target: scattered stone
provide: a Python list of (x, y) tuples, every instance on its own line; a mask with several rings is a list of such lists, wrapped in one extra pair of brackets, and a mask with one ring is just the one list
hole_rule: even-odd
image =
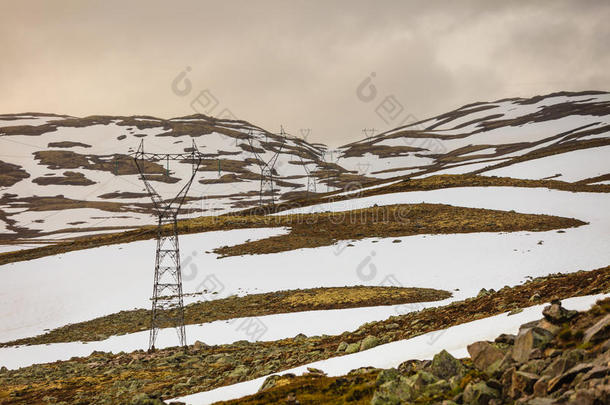
[(510, 316), (523, 312), (523, 308), (514, 308), (509, 311), (508, 316)]
[(561, 326), (558, 325), (546, 319), (542, 319), (537, 323), (537, 327), (543, 329), (547, 330), (549, 332), (553, 335), (555, 335), (561, 330)]
[(385, 369), (380, 372), (377, 378), (376, 383), (377, 386), (381, 386), (387, 382), (392, 381), (399, 379), (400, 375), (400, 374), (397, 369), (392, 368), (390, 369)]
[(535, 382), (540, 378), (537, 375), (521, 371), (517, 371), (512, 374), (512, 378), (511, 385), (509, 391), (510, 397), (515, 399), (526, 396), (532, 393)]
[(543, 372), (543, 374), (548, 376), (552, 378), (562, 374), (572, 367), (573, 367), (574, 363), (563, 357), (559, 357), (554, 360)]
[(398, 368), (399, 373), (403, 374), (404, 375), (409, 375), (413, 373), (422, 368), (424, 362), (420, 360), (407, 360), (399, 365)]
[(583, 363), (575, 366), (566, 372), (550, 380), (548, 386), (548, 392), (551, 393), (559, 389), (562, 385), (571, 383), (577, 375), (581, 373), (585, 373), (595, 367), (591, 364)]
[(300, 405), (300, 403), (296, 397), (296, 394), (292, 392), (290, 393), (289, 393), (285, 399), (285, 404), (288, 405)]
[(544, 329), (536, 327), (526, 327), (525, 329), (521, 330), (515, 341), (512, 353), (513, 359), (519, 363), (524, 363), (529, 359), (532, 349), (539, 347), (553, 338), (553, 334)]
[(548, 388), (548, 385), (549, 377), (545, 376), (543, 376), (537, 380), (534, 384), (533, 389), (533, 396), (536, 397), (540, 397), (545, 396)]
[(585, 331), (583, 340), (585, 343), (589, 342), (596, 343), (606, 339), (610, 338), (610, 314), (608, 314), (604, 317), (594, 325)]
[(489, 387), (485, 382), (481, 381), (476, 383), (470, 383), (465, 387), (463, 395), (463, 403), (471, 405), (488, 405), (492, 399), (499, 398), (499, 394), (498, 390)]
[(367, 350), (376, 346), (379, 344), (379, 339), (375, 336), (369, 335), (363, 339), (360, 346), (360, 351)]
[(434, 356), (431, 365), (431, 373), (437, 377), (444, 379), (447, 379), (453, 376), (462, 375), (463, 371), (463, 366), (461, 362), (455, 358), (445, 350), (444, 350)]
[(562, 324), (568, 321), (574, 317), (577, 313), (577, 311), (570, 311), (562, 307), (560, 303), (553, 303), (543, 309), (543, 315), (545, 319), (554, 324)]
[(248, 375), (249, 369), (246, 365), (239, 364), (229, 373), (229, 377), (237, 378), (239, 379), (244, 377)]
[(346, 355), (347, 354), (350, 354), (358, 352), (360, 348), (360, 342), (356, 342), (354, 343), (348, 344), (345, 350)]
[(371, 401), (371, 405), (398, 405), (411, 400), (414, 390), (405, 377), (399, 377), (397, 380), (389, 381), (379, 386)]
[(291, 382), (296, 376), (292, 373), (288, 373), (283, 375), (272, 375), (266, 378), (261, 386), (257, 392), (261, 392), (269, 389), (275, 387), (285, 385)]
[(503, 359), (504, 353), (500, 350), (489, 343), (485, 341), (479, 341), (467, 346), (467, 349), (470, 355), (475, 366), (480, 370), (484, 371), (494, 363)]
[(139, 393), (141, 394), (137, 394), (132, 398), (131, 403), (131, 405), (165, 405), (165, 402), (157, 398), (152, 398), (148, 396), (148, 395), (144, 393)]
[(495, 340), (496, 343), (502, 343), (512, 345), (514, 344), (516, 337), (515, 335), (511, 334), (500, 334)]
[(316, 368), (311, 367), (307, 367), (307, 370), (310, 375), (325, 376), (327, 375), (324, 371)]
[(604, 377), (608, 375), (610, 375), (610, 368), (606, 366), (595, 366), (584, 375), (582, 380), (585, 381), (591, 379), (603, 378)]

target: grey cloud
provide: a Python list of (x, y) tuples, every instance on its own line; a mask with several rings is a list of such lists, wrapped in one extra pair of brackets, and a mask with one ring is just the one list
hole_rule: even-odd
[[(294, 133), (303, 127), (313, 128), (311, 140), (337, 145), (359, 139), (363, 126), (386, 130), (396, 123), (384, 123), (374, 111), (385, 96), (394, 95), (408, 113), (421, 118), (438, 114), (471, 102), (557, 91), (561, 90), (609, 89), (610, 5), (604, 1), (328, 1), (133, 1), (129, 2), (107, 1), (40, 1), (4, 2), (0, 7), (0, 67), (0, 112), (43, 111), (80, 115), (99, 114), (144, 114), (169, 117), (193, 113), (188, 104), (198, 91), (210, 89), (223, 107), (230, 108), (237, 116), (274, 131), (282, 124)], [(170, 92), (171, 81), (188, 65), (194, 93), (182, 98)], [(356, 97), (356, 87), (373, 71), (378, 98), (367, 104)]]

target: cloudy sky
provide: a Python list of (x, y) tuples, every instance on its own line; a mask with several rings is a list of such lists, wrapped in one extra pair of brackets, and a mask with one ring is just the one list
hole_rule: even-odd
[(62, 113), (78, 116), (97, 114), (122, 115), (146, 114), (164, 118), (200, 113), (238, 117), (275, 132), (283, 125), (288, 132), (298, 135), (301, 129), (311, 128), (309, 140), (337, 146), (363, 137), (362, 128), (385, 130), (417, 118), (422, 119), (454, 109), (466, 103), (512, 97), (523, 97), (563, 90), (610, 90), (610, 3), (606, 1), (305, 1), (16, 1), (0, 0), (0, 114), (30, 111)]

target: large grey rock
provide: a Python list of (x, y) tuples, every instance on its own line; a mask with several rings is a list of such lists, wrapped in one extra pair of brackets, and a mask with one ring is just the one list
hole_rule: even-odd
[(519, 363), (523, 363), (528, 360), (532, 349), (537, 348), (541, 346), (552, 339), (554, 335), (550, 332), (544, 329), (534, 326), (532, 327), (522, 329), (516, 339), (512, 352), (513, 359)]
[(603, 340), (610, 338), (610, 314), (608, 314), (604, 317), (594, 325), (585, 331), (583, 340), (585, 343), (590, 342), (596, 343)]
[(411, 400), (414, 393), (414, 389), (406, 377), (399, 377), (399, 379), (386, 382), (379, 386), (371, 401), (371, 405), (399, 405)]
[(229, 373), (229, 377), (238, 378), (242, 378), (246, 376), (249, 372), (249, 368), (245, 365), (239, 364)]
[(295, 378), (295, 374), (288, 373), (283, 375), (272, 375), (266, 378), (263, 383), (259, 389), (259, 392), (267, 390), (274, 387), (278, 385), (283, 385), (283, 383)]
[(480, 370), (484, 371), (494, 363), (503, 359), (504, 353), (500, 350), (489, 343), (485, 341), (478, 341), (466, 347), (476, 368)]
[(362, 340), (360, 347), (360, 351), (367, 350), (376, 346), (379, 344), (379, 340), (376, 336), (370, 335), (369, 335)]
[(524, 397), (532, 393), (534, 385), (539, 378), (538, 376), (534, 374), (521, 371), (517, 371), (512, 374), (512, 378), (511, 385), (509, 391), (510, 396), (515, 399), (519, 398)]
[(575, 379), (578, 374), (585, 373), (592, 369), (595, 365), (588, 363), (582, 363), (573, 367), (566, 372), (558, 376), (551, 379), (548, 384), (548, 392), (551, 393), (557, 390), (562, 386), (570, 383)]
[(431, 365), (431, 371), (434, 376), (444, 379), (448, 379), (453, 376), (457, 375), (461, 375), (463, 372), (463, 366), (460, 361), (456, 359), (450, 354), (445, 350), (444, 350), (434, 356)]
[(499, 391), (488, 386), (485, 382), (481, 381), (476, 383), (469, 383), (464, 390), (463, 397), (463, 403), (471, 405), (488, 405), (490, 401), (496, 398), (499, 398), (500, 394)]
[(432, 374), (422, 370), (419, 370), (416, 374), (409, 378), (412, 383), (414, 390), (419, 391), (428, 385), (437, 382), (438, 378)]
[(141, 393), (140, 394), (136, 394), (132, 399), (130, 404), (133, 405), (165, 405), (166, 403), (159, 399), (149, 397), (147, 394)]
[(360, 348), (361, 343), (360, 342), (356, 342), (354, 343), (348, 344), (345, 350), (346, 355), (347, 354), (350, 354), (358, 352)]
[(397, 380), (400, 378), (400, 374), (397, 369), (392, 368), (390, 369), (385, 369), (380, 372), (377, 377), (376, 381), (376, 385), (379, 386), (383, 385), (387, 382)]
[(573, 318), (577, 313), (577, 311), (570, 311), (562, 307), (559, 302), (555, 302), (550, 305), (544, 308), (542, 313), (546, 320), (552, 323), (557, 324), (561, 324), (566, 322)]

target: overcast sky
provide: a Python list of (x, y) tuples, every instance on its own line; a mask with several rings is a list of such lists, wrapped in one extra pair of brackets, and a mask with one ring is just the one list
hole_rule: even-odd
[(202, 112), (211, 115), (233, 115), (275, 132), (282, 126), (297, 136), (303, 128), (312, 128), (308, 140), (334, 145), (355, 141), (363, 136), (362, 128), (386, 130), (417, 118), (422, 119), (454, 109), (466, 103), (512, 97), (525, 97), (557, 91), (610, 90), (610, 2), (606, 1), (298, 1), (16, 1), (0, 0), (0, 113), (39, 111), (83, 116), (95, 114), (122, 115), (144, 114), (167, 118)]

